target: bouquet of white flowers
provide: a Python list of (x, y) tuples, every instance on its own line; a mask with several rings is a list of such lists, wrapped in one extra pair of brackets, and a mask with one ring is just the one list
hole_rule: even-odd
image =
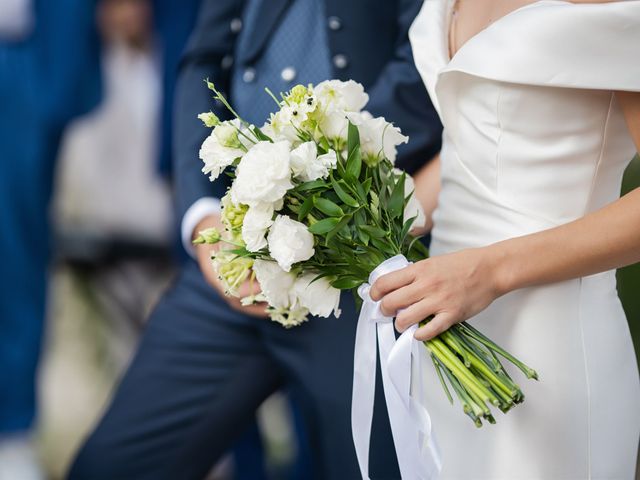
[[(370, 275), (383, 261), (402, 254), (410, 261), (426, 258), (429, 251), (411, 234), (412, 226), (425, 223), (424, 213), (414, 196), (412, 178), (394, 167), (397, 146), (409, 140), (394, 125), (363, 110), (369, 97), (357, 82), (330, 80), (311, 87), (299, 85), (278, 99), (270, 92), (279, 109), (261, 128), (244, 122), (213, 84), (206, 82), (217, 100), (226, 106), (236, 119), (222, 122), (211, 112), (199, 116), (213, 131), (202, 145), (200, 156), (205, 165), (203, 171), (214, 181), (224, 170), (232, 179), (232, 185), (222, 200), (222, 215), (225, 231), (208, 230), (201, 232), (195, 243), (225, 243), (213, 257), (213, 264), (229, 295), (235, 295), (239, 285), (248, 279), (259, 283), (260, 292), (243, 299), (243, 304), (266, 301), (271, 319), (287, 327), (299, 325), (311, 315), (322, 317), (339, 314), (340, 290), (354, 290), (368, 281)], [(528, 378), (537, 378), (536, 373), (468, 324), (462, 323), (425, 344), (447, 396), (453, 402), (448, 383), (462, 404), (464, 412), (480, 427), (483, 419), (495, 422), (488, 403), (506, 412), (525, 398), (522, 391), (502, 366), (499, 357), (503, 357), (521, 369)]]

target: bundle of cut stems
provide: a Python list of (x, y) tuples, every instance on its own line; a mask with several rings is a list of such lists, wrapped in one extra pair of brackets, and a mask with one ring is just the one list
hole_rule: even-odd
[(431, 340), (423, 343), (429, 351), (437, 373), (444, 390), (451, 404), (453, 400), (447, 381), (462, 404), (464, 413), (468, 415), (477, 427), (482, 427), (482, 418), (493, 424), (495, 420), (487, 404), (491, 404), (505, 413), (525, 399), (521, 389), (508, 374), (499, 359), (499, 355), (521, 370), (528, 379), (539, 379), (536, 372), (492, 341), (468, 323), (465, 322), (458, 324)]

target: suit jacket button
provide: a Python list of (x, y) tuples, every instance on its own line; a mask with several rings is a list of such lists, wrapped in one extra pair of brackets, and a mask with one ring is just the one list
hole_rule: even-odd
[(348, 59), (345, 55), (341, 54), (338, 54), (333, 57), (333, 65), (337, 68), (342, 70), (343, 69), (347, 68), (347, 67), (349, 63)]
[(329, 16), (327, 20), (329, 29), (333, 31), (337, 31), (341, 29), (342, 27), (342, 21), (339, 17), (335, 16)]
[(239, 18), (233, 18), (230, 23), (230, 28), (231, 32), (236, 34), (240, 32), (242, 29), (243, 24), (241, 19)]
[(234, 60), (234, 59), (232, 55), (226, 55), (222, 58), (221, 63), (221, 65), (222, 69), (227, 70), (231, 68), (233, 64)]
[(246, 83), (251, 83), (255, 80), (256, 76), (256, 72), (255, 69), (251, 68), (246, 68), (243, 73), (242, 76), (242, 80)]
[(297, 73), (294, 67), (285, 67), (281, 72), (281, 77), (283, 81), (288, 82), (292, 82), (296, 77)]

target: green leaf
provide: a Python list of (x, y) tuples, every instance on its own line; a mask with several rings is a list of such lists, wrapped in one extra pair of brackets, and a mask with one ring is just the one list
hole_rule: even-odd
[(358, 178), (360, 174), (362, 166), (362, 162), (361, 153), (359, 145), (351, 151), (347, 160), (346, 169), (346, 175), (354, 179)]
[(370, 237), (364, 230), (360, 229), (358, 229), (358, 237), (359, 237), (361, 241), (365, 246), (369, 244), (370, 238)]
[(328, 199), (324, 198), (318, 198), (315, 203), (315, 207), (323, 213), (331, 217), (342, 217), (344, 214), (344, 212), (340, 206)]
[(351, 207), (358, 208), (359, 204), (356, 199), (355, 199), (344, 190), (336, 180), (332, 178), (331, 180), (332, 186), (335, 192), (338, 196), (342, 202)]
[(253, 131), (257, 138), (262, 141), (266, 141), (273, 142), (273, 140), (268, 136), (262, 132), (260, 128), (253, 126)]
[(311, 196), (307, 197), (301, 206), (298, 213), (298, 221), (302, 221), (309, 213), (315, 205), (316, 195)]
[(313, 234), (317, 235), (321, 235), (326, 233), (330, 231), (340, 222), (340, 218), (331, 217), (333, 218), (329, 218), (321, 220), (309, 227), (309, 231)]
[(417, 217), (418, 216), (414, 216), (414, 217), (409, 218), (404, 224), (399, 237), (400, 243), (402, 243), (406, 237), (410, 230), (412, 225)]
[(359, 225), (358, 228), (364, 231), (368, 234), (373, 238), (384, 238), (387, 236), (387, 232), (384, 230), (380, 228), (368, 225)]
[(327, 243), (342, 229), (348, 224), (352, 217), (351, 215), (345, 215), (340, 221), (332, 230), (328, 232), (325, 242)]
[(371, 244), (382, 252), (385, 252), (389, 250), (390, 244), (388, 241), (385, 241), (380, 239), (372, 238), (371, 240)]
[(349, 121), (347, 143), (347, 149), (348, 155), (346, 165), (346, 175), (352, 178), (356, 179), (359, 177), (362, 165), (362, 161), (360, 147), (360, 140), (358, 128)]
[(365, 192), (369, 192), (370, 188), (371, 190), (372, 178), (370, 177), (362, 183), (362, 188)]
[(327, 181), (323, 180), (316, 180), (314, 181), (308, 182), (301, 184), (296, 187), (296, 191), (301, 192), (312, 190), (325, 187), (328, 187)]
[(342, 277), (331, 282), (332, 286), (340, 290), (348, 290), (360, 286), (363, 282), (360, 278), (346, 277)]
[(390, 218), (394, 219), (400, 217), (404, 210), (404, 202), (405, 200), (404, 193), (406, 174), (403, 173), (395, 184), (388, 205), (388, 210)]
[(350, 121), (348, 125), (347, 149), (349, 157), (350, 157), (352, 153), (356, 148), (360, 146), (360, 142), (359, 131), (357, 127), (353, 124)]

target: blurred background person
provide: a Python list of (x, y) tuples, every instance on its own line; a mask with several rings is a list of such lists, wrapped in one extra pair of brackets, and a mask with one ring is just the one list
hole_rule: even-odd
[[(40, 438), (45, 464), (49, 474), (56, 478), (63, 475), (70, 456), (101, 410), (110, 389), (129, 360), (149, 310), (172, 277), (175, 257), (170, 184), (171, 171), (165, 164), (170, 155), (171, 104), (175, 74), (185, 42), (190, 34), (200, 0), (181, 2), (165, 0), (101, 0), (97, 3), (96, 24), (100, 38), (103, 93), (100, 103), (95, 109), (72, 122), (65, 131), (58, 160), (53, 210), (55, 266), (52, 278), (51, 326), (43, 378), (43, 407)], [(233, 461), (226, 461), (216, 472), (216, 477), (233, 473), (235, 478), (257, 480), (266, 477), (261, 433), (255, 422), (233, 451)], [(282, 402), (276, 398), (269, 402), (265, 421), (270, 451), (276, 450), (276, 463), (290, 463), (291, 455), (281, 455), (283, 443), (287, 450), (290, 434)]]
[[(160, 145), (160, 116), (163, 100), (160, 56), (154, 41), (152, 9), (148, 0), (103, 0), (98, 4), (97, 21), (102, 44), (101, 60), (104, 89), (103, 100), (94, 111), (72, 123), (65, 133), (60, 153), (54, 201), (55, 249), (57, 258), (72, 267), (73, 273), (84, 278), (86, 288), (90, 288), (111, 323), (116, 322), (123, 341), (133, 345), (148, 306), (158, 291), (163, 289), (170, 273), (173, 223), (171, 213), (170, 187), (168, 181), (159, 175), (158, 156)], [(129, 359), (125, 356), (116, 363), (122, 365)]]
[(58, 158), (52, 213), (54, 229), (54, 268), (52, 272), (49, 333), (42, 377), (42, 414), (39, 439), (44, 463), (50, 476), (60, 478), (76, 445), (102, 407), (110, 387), (126, 364), (135, 345), (147, 311), (171, 278), (175, 253), (169, 179), (161, 176), (158, 161), (161, 145), (161, 114), (164, 102), (162, 46), (155, 31), (152, 3), (148, 0), (98, 0), (93, 7), (93, 28), (98, 32), (101, 50), (94, 55), (100, 61), (103, 93), (99, 104), (91, 111), (70, 123), (64, 133)]
[(0, 270), (0, 479), (27, 480), (41, 477), (33, 452), (31, 431), (36, 415), (36, 375), (44, 323), (46, 279), (50, 251), (47, 213), (52, 184), (52, 172), (62, 130), (70, 119), (92, 107), (98, 99), (99, 89), (96, 48), (93, 24), (93, 2), (88, 0), (64, 0), (53, 2), (42, 0), (0, 0), (0, 215), (2, 266)]

